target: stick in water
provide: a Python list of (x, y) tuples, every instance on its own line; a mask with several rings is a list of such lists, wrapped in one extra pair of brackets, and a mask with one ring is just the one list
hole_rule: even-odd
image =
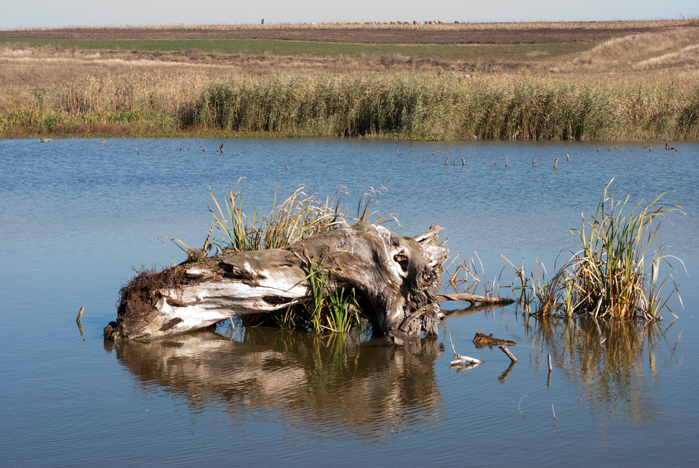
[(450, 344), (454, 353), (454, 357), (455, 359), (450, 362), (451, 365), (462, 364), (466, 362), (479, 365), (484, 363), (484, 361), (458, 354), (455, 350), (451, 336), (447, 331), (450, 342)]
[(513, 355), (505, 345), (500, 345), (499, 347), (511, 360), (514, 363), (518, 362), (517, 358)]
[(552, 372), (552, 365), (551, 356), (552, 355), (548, 354), (548, 366), (549, 372)]
[(76, 322), (80, 323), (81, 318), (83, 314), (84, 308), (85, 307), (81, 307), (79, 311), (78, 315), (76, 319)]
[(555, 414), (555, 411), (554, 406), (552, 403), (552, 408), (554, 419), (555, 421), (557, 418)]

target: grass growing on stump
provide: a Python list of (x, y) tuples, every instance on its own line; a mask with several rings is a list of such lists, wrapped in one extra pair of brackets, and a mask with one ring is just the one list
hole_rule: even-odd
[(339, 333), (348, 333), (354, 328), (361, 328), (367, 321), (360, 317), (358, 303), (355, 290), (336, 286), (331, 279), (332, 271), (327, 267), (325, 259), (317, 260), (307, 255), (307, 262), (308, 274), (306, 278), (309, 289), (309, 298), (301, 304), (291, 305), (282, 311), (271, 313), (252, 314), (241, 317), (242, 325), (247, 326), (276, 326), (285, 330), (304, 329), (319, 334), (326, 332)]
[(344, 193), (340, 187), (331, 200), (329, 196), (324, 203), (314, 195), (306, 196), (301, 186), (279, 205), (277, 205), (277, 189), (275, 189), (274, 199), (272, 208), (268, 214), (258, 216), (256, 209), (249, 218), (243, 211), (243, 190), (232, 190), (221, 204), (210, 191), (216, 210), (208, 208), (215, 220), (214, 226), (225, 237), (214, 242), (217, 253), (263, 250), (268, 249), (281, 249), (314, 235), (331, 230), (346, 224), (344, 211), (340, 211), (340, 203)]

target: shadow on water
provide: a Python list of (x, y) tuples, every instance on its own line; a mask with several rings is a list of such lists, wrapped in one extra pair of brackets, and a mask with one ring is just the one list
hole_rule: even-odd
[(249, 328), (238, 331), (231, 339), (210, 329), (150, 342), (105, 342), (106, 350), (116, 349), (118, 362), (137, 378), (146, 392), (156, 389), (174, 393), (185, 398), (193, 411), (213, 406), (223, 407), (234, 423), (254, 413), (257, 420), (279, 421), (291, 430), (335, 440), (356, 440), (384, 444), (397, 434), (405, 432), (413, 433), (436, 428), (446, 415), (434, 372), (434, 361), (445, 351), (434, 337), (408, 342), (404, 348), (393, 347), (381, 339), (371, 338), (362, 340), (356, 336), (315, 336), (272, 329)]
[(592, 417), (600, 422), (608, 419), (643, 424), (655, 420), (662, 412), (654, 403), (655, 387), (658, 383), (658, 363), (677, 359), (677, 350), (681, 335), (671, 344), (666, 337), (666, 332), (673, 325), (663, 326), (657, 322), (640, 323), (629, 320), (597, 320), (589, 318), (569, 319), (531, 318), (525, 321), (524, 331), (531, 339), (530, 355), (538, 371), (547, 372), (547, 354), (551, 354), (555, 376), (559, 372), (578, 387), (578, 403), (588, 402)]

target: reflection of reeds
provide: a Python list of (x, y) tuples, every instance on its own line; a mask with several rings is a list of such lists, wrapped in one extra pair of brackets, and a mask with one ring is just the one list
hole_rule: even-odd
[[(544, 316), (536, 319), (528, 318), (525, 322), (525, 333), (532, 338), (531, 356), (544, 370), (546, 354), (551, 353), (554, 361), (554, 374), (560, 371), (568, 379), (578, 384), (583, 397), (602, 414), (604, 409), (611, 410), (612, 414), (623, 413), (624, 419), (647, 421), (655, 417), (655, 409), (652, 404), (649, 385), (657, 381), (657, 352), (660, 344), (666, 343), (665, 334), (668, 328), (662, 328), (658, 322), (651, 322), (640, 325), (630, 320), (597, 320), (593, 318), (585, 318), (558, 320)], [(678, 342), (671, 346), (671, 360)]]
[(581, 228), (573, 231), (580, 235), (581, 245), (580, 250), (548, 280), (543, 266), (537, 261), (536, 277), (532, 274), (529, 282), (525, 277), (523, 268), (514, 267), (521, 285), (517, 288), (521, 293), (520, 304), (525, 312), (534, 302), (537, 315), (561, 314), (567, 316), (586, 314), (594, 317), (635, 318), (655, 321), (666, 307), (669, 299), (674, 293), (678, 295), (677, 284), (665, 299), (660, 295), (667, 278), (659, 281), (659, 269), (662, 261), (674, 269), (667, 259), (676, 258), (665, 254), (662, 245), (649, 256), (649, 249), (662, 222), (653, 223), (656, 219), (678, 209), (674, 206), (666, 207), (658, 204), (662, 194), (642, 209), (639, 202), (626, 216), (624, 212), (629, 198), (620, 203), (607, 195), (608, 185), (595, 213), (587, 222), (584, 217)]

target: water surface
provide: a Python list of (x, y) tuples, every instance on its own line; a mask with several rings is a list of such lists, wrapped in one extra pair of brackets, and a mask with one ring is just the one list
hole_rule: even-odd
[[(319, 139), (273, 140), (112, 140), (0, 141), (0, 403), (0, 464), (5, 466), (218, 465), (397, 464), (589, 466), (692, 466), (699, 455), (694, 436), (699, 420), (694, 394), (698, 381), (699, 332), (698, 313), (699, 144), (675, 144), (678, 152), (643, 148), (643, 144), (466, 142), (438, 143)], [(284, 195), (303, 183), (308, 194), (332, 195), (339, 186), (347, 186), (349, 211), (355, 210), (358, 195), (371, 187), (388, 189), (378, 200), (381, 214), (396, 213), (403, 227), (387, 225), (403, 235), (418, 235), (434, 223), (443, 226), (452, 251), (477, 252), (489, 277), (501, 274), (500, 254), (532, 266), (536, 257), (551, 269), (558, 254), (575, 247), (576, 239), (568, 230), (579, 226), (581, 213), (591, 214), (612, 177), (611, 194), (637, 202), (666, 192), (664, 203), (681, 205), (685, 214), (673, 213), (658, 235), (670, 252), (685, 261), (689, 275), (677, 273), (685, 309), (674, 299), (669, 303), (680, 317), (669, 329), (671, 313), (660, 326), (640, 327), (628, 323), (544, 322), (523, 319), (513, 308), (465, 309), (467, 304), (454, 303), (437, 339), (417, 340), (400, 350), (365, 334), (344, 338), (265, 330), (219, 328), (148, 343), (104, 343), (100, 331), (116, 314), (117, 291), (139, 266), (183, 261), (183, 253), (161, 236), (176, 237), (199, 247), (211, 223), (209, 188), (218, 195), (235, 187), (240, 176), (246, 207), (268, 210), (276, 185)], [(520, 360), (514, 367), (500, 349), (476, 348), (471, 341), (476, 331), (519, 342), (511, 350)], [(482, 359), (487, 364), (461, 372), (449, 368), (452, 352), (445, 332), (449, 330), (458, 352)], [(80, 306), (85, 307), (82, 335), (74, 320)], [(546, 356), (551, 353), (555, 369), (549, 381)], [(224, 141), (224, 154), (214, 153)]]

